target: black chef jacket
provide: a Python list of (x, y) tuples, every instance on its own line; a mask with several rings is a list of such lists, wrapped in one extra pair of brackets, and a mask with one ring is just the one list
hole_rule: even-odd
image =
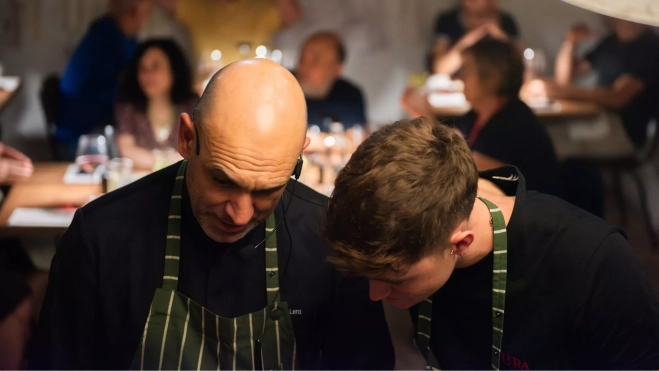
[[(30, 369), (128, 369), (139, 343), (155, 290), (162, 285), (168, 210), (178, 163), (102, 197), (77, 211), (71, 225), (59, 241), (51, 269), (50, 280), (29, 365)], [(301, 369), (321, 368), (336, 369), (392, 368), (393, 349), (381, 305), (368, 299), (368, 282), (361, 279), (344, 279), (325, 261), (329, 248), (323, 241), (319, 232), (327, 198), (298, 182), (284, 223), (277, 230), (277, 238), (282, 300), (289, 303), (297, 344), (297, 354)], [(216, 243), (205, 234), (193, 216), (188, 195), (184, 188), (181, 228), (181, 252), (178, 291), (221, 317), (234, 317), (260, 310), (266, 306), (265, 273), (265, 253), (262, 245), (251, 259), (245, 260), (238, 252), (249, 244), (257, 245), (265, 236), (264, 225), (260, 225), (238, 242), (230, 244)], [(292, 180), (275, 211), (277, 220), (281, 220), (284, 207), (291, 196)]]
[[(507, 227), (508, 251), (506, 296), (500, 369), (659, 369), (659, 301), (649, 282), (646, 272), (633, 255), (622, 230), (557, 198), (526, 189), (524, 177), (515, 167), (504, 167), (481, 173), (481, 177), (492, 181), (510, 196), (516, 196), (515, 206)], [(442, 369), (491, 369), (492, 331), (492, 284), (493, 252), (471, 267), (455, 270), (445, 285), (434, 294), (430, 347), (438, 359)], [(416, 310), (411, 311), (416, 322)]]

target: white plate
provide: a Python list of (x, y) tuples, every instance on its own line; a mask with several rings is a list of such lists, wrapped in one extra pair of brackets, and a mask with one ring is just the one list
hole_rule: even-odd
[(17, 89), (20, 84), (20, 78), (16, 76), (0, 76), (0, 89), (6, 90), (9, 91), (13, 91)]
[(33, 227), (61, 227), (66, 228), (71, 224), (76, 210), (75, 208), (17, 208), (12, 213), (8, 221), (8, 225), (12, 226)]

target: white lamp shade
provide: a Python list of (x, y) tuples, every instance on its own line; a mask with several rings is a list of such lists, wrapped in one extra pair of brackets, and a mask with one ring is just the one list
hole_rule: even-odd
[(563, 0), (564, 2), (601, 14), (612, 17), (654, 26), (659, 26), (659, 0)]

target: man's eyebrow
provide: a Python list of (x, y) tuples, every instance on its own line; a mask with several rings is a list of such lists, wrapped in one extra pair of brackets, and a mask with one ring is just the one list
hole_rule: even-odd
[(287, 182), (276, 186), (265, 189), (258, 189), (254, 191), (259, 192), (268, 193), (275, 192), (285, 187), (288, 183), (288, 180)]
[[(210, 171), (213, 177), (218, 180), (229, 183), (238, 187), (242, 187), (241, 184), (236, 181), (227, 175), (222, 169), (218, 168), (211, 168)], [(285, 182), (285, 183), (272, 187), (265, 189), (255, 189), (254, 192), (261, 192), (266, 193), (278, 191), (287, 185), (288, 181)]]
[(399, 284), (403, 283), (409, 279), (405, 278), (384, 278), (381, 276), (373, 276), (371, 277), (366, 277), (369, 279), (381, 282), (392, 284)]
[(213, 167), (209, 169), (214, 179), (220, 180), (224, 182), (230, 183), (237, 186), (240, 186), (240, 184), (228, 176), (222, 169)]

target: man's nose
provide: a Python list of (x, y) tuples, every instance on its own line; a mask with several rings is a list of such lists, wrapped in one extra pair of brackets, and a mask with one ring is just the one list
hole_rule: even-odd
[(226, 212), (232, 220), (233, 224), (241, 226), (246, 225), (250, 222), (254, 214), (253, 200), (250, 193), (246, 192), (236, 192), (226, 206)]
[(384, 299), (388, 297), (391, 293), (391, 285), (380, 281), (373, 280), (369, 280), (369, 296), (372, 301), (379, 301)]

